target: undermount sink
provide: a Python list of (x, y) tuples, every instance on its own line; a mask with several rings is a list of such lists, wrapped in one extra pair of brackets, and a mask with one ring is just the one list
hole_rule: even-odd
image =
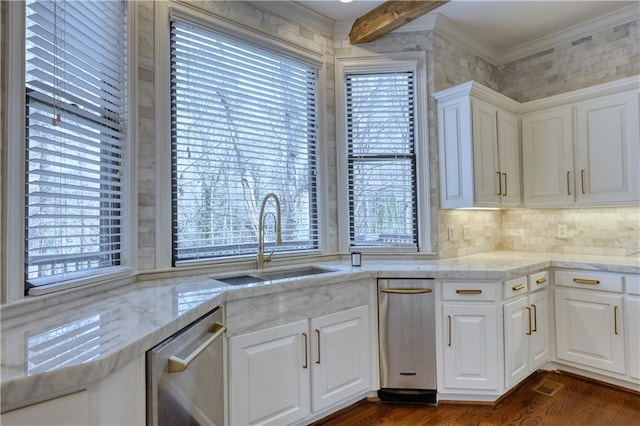
[(291, 269), (268, 271), (257, 271), (251, 274), (246, 274), (235, 276), (217, 278), (213, 278), (230, 285), (241, 285), (267, 281), (301, 277), (326, 273), (335, 272), (334, 270), (311, 266), (310, 267), (306, 267)]

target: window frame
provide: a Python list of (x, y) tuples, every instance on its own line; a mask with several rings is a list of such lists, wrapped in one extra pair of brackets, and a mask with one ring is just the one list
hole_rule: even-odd
[[(6, 73), (4, 104), (6, 123), (3, 136), (10, 142), (5, 145), (3, 179), (3, 209), (2, 250), (5, 254), (2, 265), (4, 272), (2, 276), (2, 303), (14, 302), (27, 297), (25, 293), (26, 201), (26, 99), (25, 68), (26, 2), (6, 2), (3, 20), (7, 27), (4, 56), (7, 60), (2, 73)], [(87, 270), (67, 280), (40, 286), (34, 294), (45, 294), (98, 283), (108, 283), (132, 275), (135, 269), (137, 236), (134, 231), (137, 218), (137, 147), (135, 143), (137, 131), (137, 74), (136, 11), (135, 2), (126, 1), (128, 35), (127, 40), (127, 133), (123, 141), (123, 167), (125, 178), (122, 185), (124, 197), (122, 201), (124, 207), (121, 219), (121, 247), (120, 266)]]
[[(172, 211), (171, 134), (171, 87), (170, 83), (171, 69), (170, 24), (174, 18), (193, 24), (220, 34), (311, 65), (318, 69), (317, 86), (317, 123), (323, 123), (325, 115), (325, 68), (322, 53), (311, 50), (219, 16), (198, 7), (186, 4), (159, 2), (155, 6), (156, 68), (156, 105), (166, 105), (166, 108), (156, 108), (156, 168), (156, 205), (160, 207), (156, 208), (156, 268), (164, 269), (222, 265), (229, 268), (255, 266), (255, 254), (173, 261)], [(316, 148), (317, 173), (316, 180), (316, 206), (324, 205), (326, 198), (325, 190), (326, 162), (321, 160), (325, 158), (324, 128), (321, 124), (316, 130), (317, 143)], [(326, 237), (326, 216), (320, 209), (316, 209), (318, 249), (301, 252), (283, 252), (274, 254), (274, 260), (281, 259), (308, 258), (323, 254)]]
[[(338, 186), (338, 208), (341, 213), (338, 218), (340, 253), (355, 251), (375, 254), (424, 253), (433, 254), (431, 248), (431, 225), (429, 171), (429, 148), (427, 129), (427, 93), (426, 52), (416, 51), (362, 56), (336, 57), (336, 128)], [(415, 143), (414, 147), (416, 159), (416, 208), (417, 246), (402, 244), (374, 245), (351, 245), (350, 219), (349, 175), (346, 112), (346, 73), (357, 73), (396, 72), (413, 71), (415, 82)]]

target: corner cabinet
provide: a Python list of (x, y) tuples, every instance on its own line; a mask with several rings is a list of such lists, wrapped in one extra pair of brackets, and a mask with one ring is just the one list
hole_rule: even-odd
[(436, 93), (434, 97), (438, 103), (438, 122), (441, 208), (490, 207), (511, 207), (520, 205), (520, 147), (518, 121), (516, 114), (518, 103), (498, 93), (475, 82), (470, 82)]
[(590, 206), (633, 205), (640, 202), (640, 172), (637, 166), (640, 162), (640, 124), (638, 79), (635, 77), (523, 104), (522, 124), (523, 180), (523, 199), (525, 207)]
[(311, 414), (324, 409), (357, 394), (369, 391), (370, 375), (369, 311), (368, 306), (361, 306), (343, 311), (236, 336), (229, 339), (230, 371), (230, 424), (285, 424), (300, 423)]

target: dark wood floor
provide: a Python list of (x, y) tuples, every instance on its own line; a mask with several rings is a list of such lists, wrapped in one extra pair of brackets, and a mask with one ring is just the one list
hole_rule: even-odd
[[(640, 426), (640, 395), (559, 373), (541, 372), (529, 378), (508, 395), (495, 405), (475, 405), (441, 404), (435, 407), (415, 405), (392, 404), (376, 402), (360, 402), (314, 424), (314, 426), (355, 425), (481, 425), (547, 425), (570, 426), (577, 425)], [(554, 385), (550, 381), (563, 385), (551, 397), (533, 390), (543, 384)]]

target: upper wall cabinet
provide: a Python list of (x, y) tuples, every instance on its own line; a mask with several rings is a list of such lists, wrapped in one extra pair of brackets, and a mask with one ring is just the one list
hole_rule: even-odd
[(521, 106), (526, 112), (522, 115), (523, 189), (524, 207), (593, 206), (632, 205), (640, 202), (640, 175), (638, 165), (640, 161), (639, 101), (638, 78), (631, 78), (525, 104)]
[(498, 93), (475, 82), (470, 82), (436, 93), (434, 97), (438, 103), (439, 160), (440, 170), (440, 194), (441, 208), (491, 207), (511, 207), (520, 205), (520, 147), (517, 115), (518, 103)]

